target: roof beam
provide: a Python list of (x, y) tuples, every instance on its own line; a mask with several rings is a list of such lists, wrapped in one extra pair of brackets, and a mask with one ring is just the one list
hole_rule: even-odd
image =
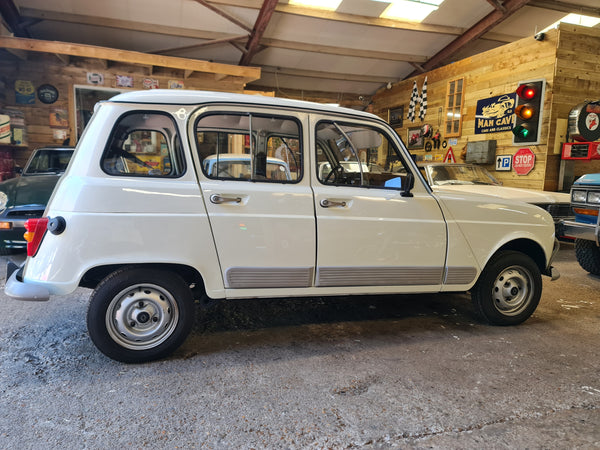
[(568, 3), (563, 2), (559, 1), (539, 0), (531, 0), (528, 5), (534, 7), (553, 10), (568, 13), (573, 13), (580, 14), (593, 17), (600, 17), (600, 8), (596, 7), (587, 6)]
[(245, 66), (250, 65), (252, 59), (258, 50), (260, 42), (267, 27), (277, 4), (279, 0), (264, 0), (246, 46), (247, 52), (243, 54), (238, 65)]
[(427, 61), (427, 57), (420, 55), (413, 55), (391, 52), (387, 52), (357, 49), (344, 47), (330, 46), (319, 44), (313, 44), (280, 40), (276, 39), (264, 38), (261, 42), (265, 45), (270, 47), (290, 50), (294, 50), (318, 53), (374, 59), (379, 59), (402, 62), (411, 62), (422, 63)]
[[(507, 18), (519, 9), (527, 4), (530, 0), (506, 0), (503, 4), (507, 12), (502, 12), (498, 10), (493, 11), (464, 33), (445, 47), (421, 66), (428, 71), (439, 66), (448, 58), (454, 54), (464, 46), (480, 37)], [(417, 70), (408, 75), (407, 78), (418, 75), (421, 71)]]
[(14, 49), (37, 52), (58, 54), (112, 61), (117, 61), (131, 64), (147, 66), (148, 65), (200, 72), (221, 74), (241, 77), (249, 81), (260, 79), (260, 68), (252, 67), (242, 67), (233, 65), (209, 62), (200, 60), (158, 55), (152, 55), (140, 52), (121, 50), (104, 47), (80, 44), (76, 44), (54, 41), (48, 41), (0, 36), (0, 48)]
[(191, 45), (173, 48), (155, 51), (147, 52), (154, 54), (162, 54), (175, 53), (180, 51), (189, 50), (194, 50), (213, 45), (216, 45), (224, 43), (230, 43), (248, 38), (248, 35), (235, 35), (227, 38), (215, 39), (200, 43)]
[(252, 30), (249, 25), (238, 19), (226, 11), (219, 8), (204, 0), (194, 0), (198, 3), (209, 9), (219, 15), (243, 29), (249, 32), (253, 31)]
[(299, 77), (318, 78), (332, 80), (336, 80), (360, 82), (373, 83), (381, 84), (391, 82), (396, 82), (397, 78), (391, 77), (371, 76), (363, 75), (334, 73), (292, 68), (286, 68), (267, 66), (262, 66), (263, 73), (270, 73), (280, 75)]
[(26, 28), (22, 23), (23, 21), (20, 15), (19, 11), (12, 0), (0, 0), (0, 15), (10, 30), (16, 37), (29, 38), (31, 37)]

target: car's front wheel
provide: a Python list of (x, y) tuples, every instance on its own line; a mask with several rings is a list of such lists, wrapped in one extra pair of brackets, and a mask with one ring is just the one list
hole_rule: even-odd
[(495, 255), (488, 263), (482, 272), (477, 282), (470, 292), (476, 312), (484, 321), (496, 325), (513, 325), (521, 323), (531, 316), (539, 303), (542, 290), (542, 282), (541, 275), (538, 265), (528, 256), (518, 251), (504, 251)]
[(137, 267), (120, 269), (105, 278), (96, 288), (90, 299), (87, 316), (87, 324), (90, 337), (99, 350), (112, 359), (128, 363), (138, 363), (159, 359), (167, 356), (181, 345), (191, 330), (194, 318), (194, 302), (190, 288), (179, 275), (171, 272)]

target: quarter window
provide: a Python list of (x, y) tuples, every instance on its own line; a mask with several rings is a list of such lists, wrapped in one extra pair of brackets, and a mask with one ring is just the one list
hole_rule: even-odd
[(402, 188), (402, 182), (408, 172), (396, 148), (386, 135), (376, 128), (325, 121), (321, 121), (317, 127), (317, 141), (316, 170), (318, 179), (322, 184), (343, 185), (351, 185), (365, 187)]
[(296, 120), (277, 116), (248, 114), (210, 114), (200, 118), (196, 124), (196, 142), (203, 172), (208, 178), (243, 181), (296, 182), (302, 178), (302, 153), (299, 124)]
[(119, 120), (113, 132), (101, 161), (101, 166), (104, 172), (111, 175), (153, 177), (179, 177), (185, 170), (183, 159), (181, 144), (175, 123), (171, 117), (163, 113), (145, 112), (125, 115)]

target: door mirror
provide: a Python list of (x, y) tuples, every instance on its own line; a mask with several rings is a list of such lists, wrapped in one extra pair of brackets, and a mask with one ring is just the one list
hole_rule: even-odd
[(406, 176), (405, 179), (404, 184), (404, 188), (402, 191), (401, 196), (404, 197), (413, 197), (413, 195), (411, 192), (412, 188), (413, 190), (415, 180), (413, 174), (409, 172)]

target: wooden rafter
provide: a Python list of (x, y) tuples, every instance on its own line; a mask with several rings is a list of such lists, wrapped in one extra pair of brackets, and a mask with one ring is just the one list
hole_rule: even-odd
[(246, 46), (247, 52), (242, 55), (239, 64), (241, 66), (247, 66), (251, 64), (252, 59), (258, 50), (261, 40), (279, 0), (264, 0)]
[(164, 54), (175, 53), (180, 51), (189, 50), (193, 50), (209, 46), (216, 45), (224, 43), (230, 43), (242, 40), (248, 38), (248, 35), (235, 35), (237, 36), (226, 37), (228, 38), (215, 39), (197, 44), (161, 50), (148, 52), (154, 54)]
[(595, 17), (600, 17), (600, 7), (596, 7), (580, 5), (576, 5), (559, 1), (549, 0), (531, 0), (528, 5), (534, 7), (545, 9), (553, 10), (566, 13), (572, 13), (585, 15)]
[[(504, 5), (506, 12), (502, 12), (498, 10), (493, 11), (464, 33), (445, 47), (421, 66), (427, 71), (439, 66), (448, 58), (469, 43), (475, 40), (500, 23), (529, 2), (529, 0), (505, 0)], [(409, 74), (407, 78), (418, 75), (421, 71), (417, 70)]]
[(260, 68), (252, 67), (244, 67), (198, 60), (159, 55), (152, 55), (140, 52), (120, 50), (96, 46), (61, 42), (19, 38), (0, 36), (0, 48), (14, 49), (37, 52), (66, 55), (112, 61), (117, 61), (135, 65), (164, 67), (196, 72), (213, 73), (240, 77), (248, 81), (252, 81), (260, 78)]

